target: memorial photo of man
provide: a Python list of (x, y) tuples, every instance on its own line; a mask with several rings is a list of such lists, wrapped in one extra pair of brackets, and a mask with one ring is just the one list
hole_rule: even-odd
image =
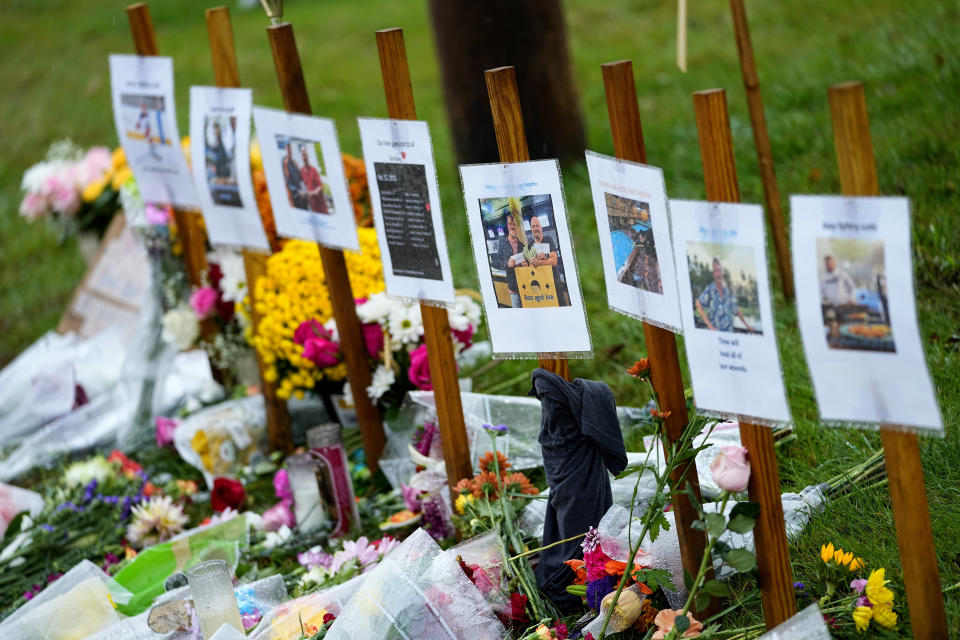
[(712, 262), (713, 272), (713, 281), (702, 290), (695, 300), (694, 305), (696, 311), (708, 330), (730, 332), (734, 331), (734, 318), (739, 318), (749, 333), (755, 333), (754, 329), (746, 319), (740, 309), (734, 291), (724, 283), (724, 271), (719, 259), (714, 257)]
[(314, 212), (326, 214), (328, 213), (327, 203), (324, 195), (324, 187), (319, 172), (316, 167), (310, 165), (310, 160), (306, 147), (301, 144), (300, 148), (302, 161), (303, 165), (300, 170), (308, 205), (307, 209)]
[(301, 171), (294, 158), (292, 144), (288, 141), (285, 146), (285, 154), (282, 161), (283, 174), (289, 202), (292, 206), (299, 209), (307, 209), (307, 204)]
[[(492, 267), (506, 271), (508, 287), (513, 308), (520, 308), (521, 304), (515, 272), (513, 267), (522, 266), (523, 261), (514, 259), (517, 254), (521, 254), (526, 244), (526, 234), (525, 230), (517, 228), (516, 219), (513, 210), (509, 210), (505, 216), (506, 236), (500, 236), (496, 253), (491, 258)], [(519, 237), (523, 233), (524, 241)]]

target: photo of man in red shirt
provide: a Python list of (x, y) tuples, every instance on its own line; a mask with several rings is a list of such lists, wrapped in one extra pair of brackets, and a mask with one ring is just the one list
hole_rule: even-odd
[(301, 152), (303, 163), (300, 172), (307, 198), (308, 209), (311, 211), (325, 214), (329, 213), (324, 193), (323, 184), (318, 171), (315, 167), (310, 165), (309, 158), (306, 148), (301, 145)]

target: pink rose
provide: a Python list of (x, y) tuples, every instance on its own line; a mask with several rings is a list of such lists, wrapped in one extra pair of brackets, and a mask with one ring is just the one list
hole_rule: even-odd
[(384, 347), (384, 342), (383, 329), (379, 323), (368, 323), (362, 325), (363, 337), (369, 356), (374, 359), (379, 359)]
[(316, 337), (320, 337), (329, 340), (331, 336), (330, 332), (326, 330), (320, 322), (315, 319), (311, 319), (301, 323), (295, 331), (294, 336), (294, 342), (299, 345), (304, 346), (309, 338)]
[(218, 295), (216, 290), (212, 287), (203, 287), (194, 291), (190, 296), (189, 303), (199, 321), (205, 319), (211, 315), (217, 302)]
[(472, 344), (472, 338), (475, 331), (474, 327), (472, 325), (468, 325), (466, 330), (461, 330), (451, 329), (451, 333), (456, 341), (463, 345), (465, 349), (470, 347)]
[(427, 347), (425, 344), (418, 347), (410, 353), (410, 366), (408, 372), (408, 377), (411, 383), (421, 390), (432, 390), (430, 367), (428, 357)]
[(84, 168), (90, 178), (89, 179), (99, 178), (112, 164), (112, 152), (106, 147), (101, 146), (90, 148), (84, 158), (83, 162)]
[(48, 203), (46, 198), (42, 195), (38, 193), (30, 193), (26, 195), (21, 203), (19, 211), (20, 215), (30, 221), (37, 219), (48, 213)]
[(326, 368), (338, 364), (339, 360), (339, 346), (335, 343), (320, 337), (309, 337), (306, 342), (301, 356), (310, 360), (319, 368)]
[(169, 213), (166, 207), (159, 206), (152, 204), (147, 204), (145, 208), (145, 218), (147, 223), (152, 226), (166, 226), (169, 221)]
[(262, 524), (265, 531), (276, 531), (285, 525), (291, 528), (295, 526), (296, 522), (294, 514), (290, 507), (282, 501), (275, 505), (263, 513), (262, 520)]
[(80, 195), (75, 186), (71, 183), (57, 181), (52, 194), (52, 204), (54, 209), (65, 215), (73, 215), (78, 211), (81, 203)]
[(746, 460), (747, 449), (741, 446), (725, 446), (710, 465), (714, 480), (721, 489), (735, 493), (746, 490), (750, 475), (750, 463)]
[(173, 443), (174, 439), (174, 432), (179, 424), (178, 420), (161, 416), (156, 416), (156, 441), (159, 448)]
[(281, 469), (276, 472), (273, 479), (273, 483), (275, 494), (282, 502), (288, 506), (293, 505), (293, 497), (292, 490), (290, 485), (288, 473), (286, 469)]

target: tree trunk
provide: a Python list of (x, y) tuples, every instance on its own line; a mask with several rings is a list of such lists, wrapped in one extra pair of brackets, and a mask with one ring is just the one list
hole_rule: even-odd
[(440, 60), (445, 96), (458, 163), (496, 162), (499, 158), (483, 71), (500, 66), (515, 65), (529, 151), (532, 159), (559, 158), (563, 160), (582, 159), (585, 146), (585, 135), (580, 103), (571, 65), (561, 2), (556, 0), (429, 0), (433, 28)]

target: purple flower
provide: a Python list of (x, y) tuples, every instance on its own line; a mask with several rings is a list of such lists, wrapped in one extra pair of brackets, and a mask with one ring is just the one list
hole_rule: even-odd
[(67, 509), (76, 512), (82, 512), (84, 509), (81, 507), (79, 507), (71, 501), (67, 501), (59, 505), (56, 510), (57, 512)]
[(496, 426), (486, 423), (481, 426), (489, 433), (495, 437), (508, 434), (509, 428), (505, 424), (495, 425)]
[(293, 497), (292, 490), (290, 485), (288, 473), (286, 469), (280, 469), (274, 474), (273, 483), (276, 497), (280, 499), (283, 503), (289, 507), (293, 505)]
[(132, 500), (130, 496), (125, 496), (121, 512), (120, 519), (124, 520), (128, 519), (131, 513), (132, 505)]
[(419, 512), (422, 507), (419, 490), (401, 483), (401, 489), (403, 498), (406, 508), (415, 512)]
[(98, 485), (98, 479), (92, 479), (86, 486), (84, 492), (84, 501), (88, 502), (92, 501), (96, 489)]
[(438, 427), (433, 421), (426, 421), (420, 429), (418, 429), (414, 439), (414, 446), (417, 451), (424, 456), (429, 456), (430, 451), (433, 443), (434, 438), (438, 435)]
[(613, 576), (606, 575), (587, 584), (586, 597), (588, 606), (596, 611), (600, 611), (600, 607), (603, 597), (614, 590), (616, 583)]
[(584, 552), (592, 552), (598, 548), (599, 548), (601, 543), (599, 530), (591, 526), (590, 526), (581, 545)]
[(850, 584), (850, 588), (858, 594), (862, 594), (867, 584), (867, 579), (854, 579)]
[(297, 559), (300, 564), (309, 570), (319, 567), (326, 568), (330, 568), (333, 560), (333, 556), (323, 551), (321, 547), (316, 546), (308, 550), (297, 555)]
[(54, 531), (54, 527), (48, 524), (41, 524), (40, 527), (44, 530), (48, 532), (50, 532)]
[(450, 536), (450, 535), (442, 509), (438, 503), (438, 498), (425, 500), (421, 503), (422, 511), (422, 522), (425, 530), (436, 540), (442, 540)]

